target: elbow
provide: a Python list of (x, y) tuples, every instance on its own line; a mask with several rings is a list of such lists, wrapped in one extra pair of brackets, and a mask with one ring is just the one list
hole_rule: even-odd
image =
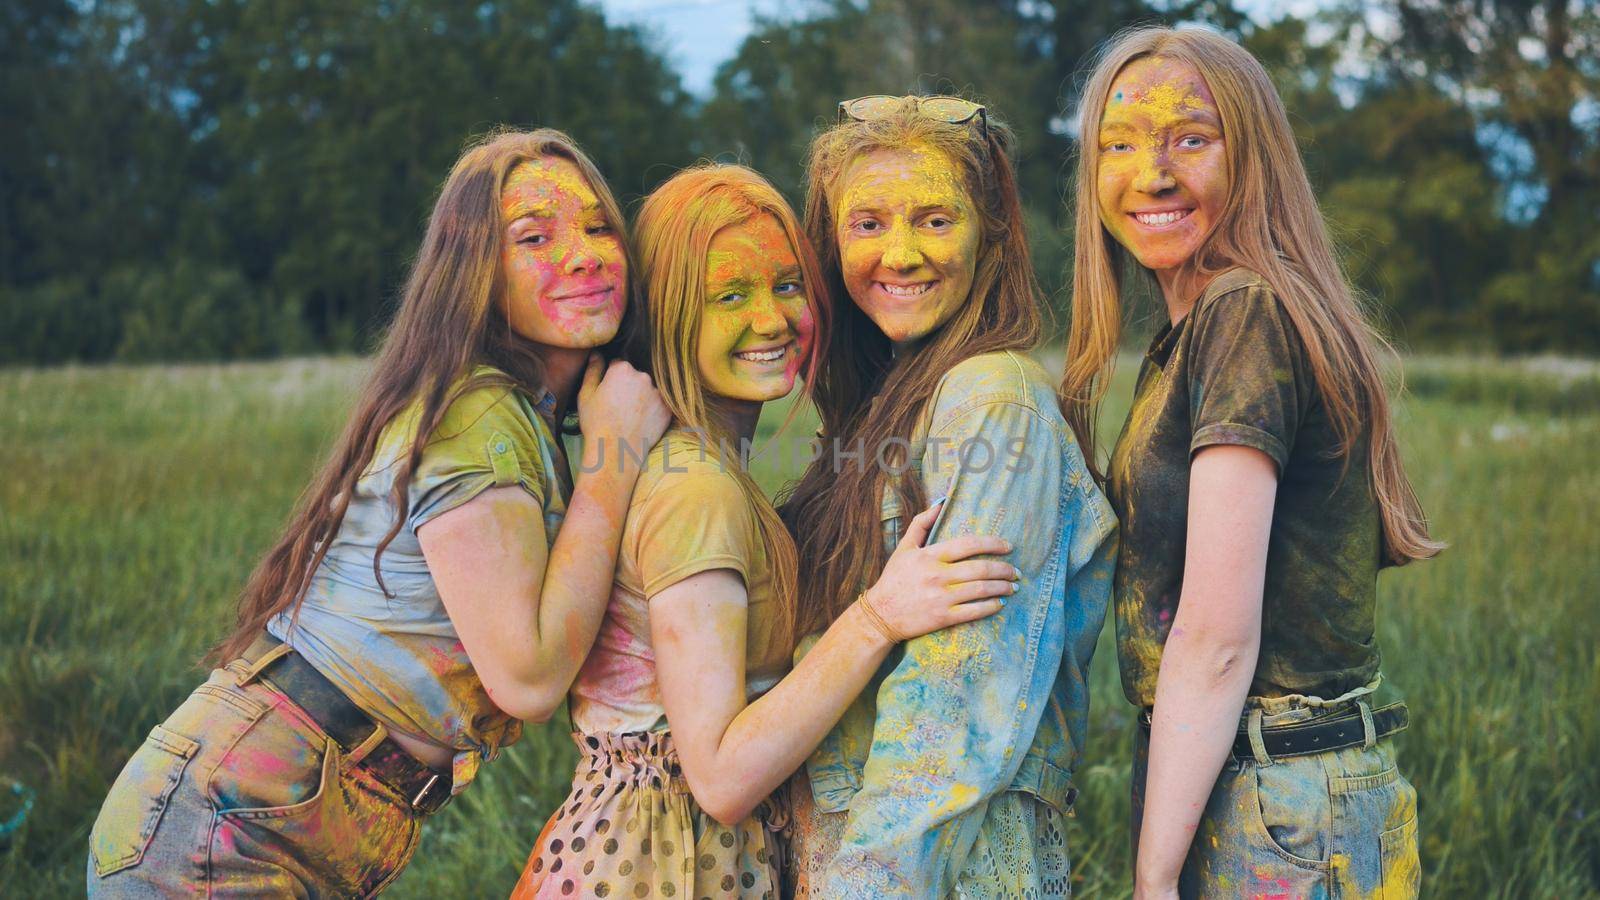
[(492, 685), (486, 681), (485, 689), (491, 701), (507, 715), (526, 722), (543, 723), (554, 717), (565, 699), (565, 690), (557, 691), (541, 685)]
[(1198, 629), (1177, 642), (1170, 636), (1163, 656), (1182, 661), (1189, 677), (1197, 677), (1214, 686), (1227, 685), (1252, 678), (1259, 650), (1259, 638), (1253, 635), (1239, 634), (1209, 629)]
[(755, 808), (756, 802), (742, 796), (737, 792), (729, 790), (727, 785), (716, 787), (698, 784), (690, 780), (690, 790), (696, 802), (704, 812), (724, 826), (733, 827), (750, 816)]
[(1233, 644), (1224, 644), (1213, 648), (1211, 653), (1205, 658), (1206, 667), (1203, 671), (1214, 683), (1225, 684), (1253, 674), (1255, 652), (1247, 653), (1245, 647)]
[(750, 816), (753, 811), (754, 807), (748, 804), (724, 799), (710, 803), (700, 802), (700, 797), (696, 794), (696, 799), (704, 811), (719, 823), (727, 827), (735, 827), (742, 821)]

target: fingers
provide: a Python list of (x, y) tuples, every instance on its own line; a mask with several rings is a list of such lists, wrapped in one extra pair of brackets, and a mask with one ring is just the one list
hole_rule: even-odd
[(952, 607), (949, 611), (949, 620), (951, 624), (959, 624), (973, 621), (993, 615), (1003, 609), (1005, 604), (1000, 599), (987, 599), (962, 604)]
[(942, 497), (937, 499), (927, 508), (912, 518), (908, 524), (901, 541), (903, 546), (918, 547), (923, 546), (938, 516), (939, 510), (947, 498)]
[(974, 559), (950, 564), (945, 571), (949, 583), (957, 583), (984, 580), (1019, 580), (1022, 574), (1015, 566), (1002, 560)]
[(579, 392), (580, 398), (587, 397), (599, 385), (604, 367), (604, 360), (598, 352), (591, 352), (588, 356)]
[(992, 579), (988, 580), (971, 581), (953, 585), (949, 589), (948, 598), (958, 604), (994, 598), (1004, 599), (1012, 595), (1017, 589), (1017, 583), (1007, 579)]
[(1012, 548), (1009, 542), (996, 536), (965, 535), (938, 542), (930, 548), (938, 559), (944, 562), (954, 562), (978, 555), (1004, 555), (1009, 553)]

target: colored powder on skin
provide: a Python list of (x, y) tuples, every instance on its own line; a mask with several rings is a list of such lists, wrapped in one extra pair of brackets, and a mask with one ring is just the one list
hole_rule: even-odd
[(815, 330), (814, 317), (809, 308), (801, 312), (796, 329), (797, 333), (797, 352), (793, 354), (786, 366), (785, 375), (792, 382), (797, 377), (802, 361), (807, 357), (813, 344)]
[(1149, 136), (1156, 141), (1163, 133), (1179, 126), (1188, 120), (1188, 111), (1206, 109), (1207, 102), (1194, 92), (1191, 85), (1186, 82), (1165, 81), (1147, 88), (1124, 107), (1128, 114), (1147, 116), (1150, 124)]
[[(913, 207), (947, 205), (955, 198), (965, 206), (965, 187), (956, 176), (957, 168), (939, 151), (923, 144), (904, 149), (901, 154), (910, 158), (909, 165), (896, 164), (863, 177), (850, 176), (846, 178), (846, 187), (835, 209), (835, 222), (843, 222), (849, 213), (858, 207), (874, 203), (880, 193)], [(875, 168), (869, 160), (864, 166)]]
[[(968, 299), (981, 237), (979, 221), (959, 173), (961, 168), (942, 151), (923, 144), (905, 148), (878, 150), (857, 158), (837, 182), (839, 195), (834, 206), (836, 236), (845, 288), (895, 343), (929, 334)], [(879, 280), (899, 282), (902, 273), (916, 283), (931, 283), (931, 287), (913, 299), (896, 299), (877, 292), (873, 287)], [(948, 222), (935, 222), (935, 213)]]
[(509, 222), (526, 215), (548, 214), (552, 211), (558, 193), (566, 193), (582, 198), (586, 204), (593, 194), (575, 167), (559, 165), (554, 159), (538, 158), (525, 161), (514, 168), (507, 178), (502, 194), (503, 220)]
[[(812, 329), (796, 253), (779, 221), (771, 214), (762, 214), (717, 232), (707, 255), (706, 290), (698, 364), (706, 391), (745, 400), (776, 399), (773, 390), (791, 391), (800, 363), (809, 346)], [(767, 342), (765, 335), (777, 336), (789, 331), (795, 339), (794, 348), (776, 382), (771, 374), (755, 375), (721, 355)], [(723, 298), (736, 294), (745, 299), (723, 303)]]
[[(502, 191), (502, 218), (507, 225), (527, 216), (559, 220), (563, 214), (572, 214), (575, 205), (579, 215), (599, 221), (603, 218), (598, 199), (577, 168), (568, 160), (556, 158), (537, 158), (518, 164), (508, 176)], [(541, 252), (527, 253), (508, 252), (507, 258), (514, 270), (534, 275), (538, 281), (548, 284), (558, 283), (564, 276), (567, 263), (576, 247), (558, 249), (553, 245)], [(539, 307), (549, 321), (573, 336), (580, 336), (592, 329), (597, 310), (570, 304), (541, 295), (538, 299)], [(608, 249), (598, 240), (591, 248), (600, 256), (602, 268), (609, 270), (622, 266), (620, 244)], [(606, 304), (603, 318), (613, 323), (620, 319), (626, 303), (625, 291), (615, 290)]]

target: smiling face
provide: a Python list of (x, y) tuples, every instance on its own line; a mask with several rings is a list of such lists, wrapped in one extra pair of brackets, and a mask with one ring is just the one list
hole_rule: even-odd
[(841, 176), (834, 220), (844, 284), (853, 301), (896, 345), (919, 340), (941, 327), (967, 301), (973, 281), (980, 244), (978, 213), (958, 175), (958, 166), (939, 150), (923, 147), (875, 151), (858, 158)]
[(717, 231), (710, 242), (706, 268), (705, 305), (701, 318), (696, 363), (706, 392), (732, 400), (760, 402), (785, 397), (793, 388), (798, 370), (810, 346), (814, 319), (808, 306), (800, 265), (794, 249), (776, 217), (766, 213)]
[(1206, 83), (1194, 67), (1182, 61), (1148, 56), (1127, 64), (1113, 81), (1098, 131), (1099, 153), (1096, 186), (1100, 218), (1115, 239), (1145, 266), (1162, 276), (1192, 259), (1218, 220), (1229, 191), (1229, 179), (1220, 114)]
[(545, 157), (522, 162), (509, 173), (500, 198), (505, 239), (502, 252), (502, 269), (505, 287), (499, 302), (515, 335), (551, 347), (586, 349), (606, 344), (617, 332), (625, 306), (626, 261), (617, 224), (610, 222), (601, 203), (573, 161), (559, 157)]

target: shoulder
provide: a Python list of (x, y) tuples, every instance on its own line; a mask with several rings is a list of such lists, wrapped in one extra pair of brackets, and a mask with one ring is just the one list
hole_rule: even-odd
[(1236, 267), (1214, 278), (1198, 300), (1192, 314), (1196, 316), (1197, 320), (1246, 315), (1253, 311), (1271, 311), (1277, 314), (1286, 314), (1276, 291), (1264, 276), (1248, 268)]
[(448, 440), (468, 432), (490, 429), (515, 432), (506, 436), (517, 438), (532, 438), (535, 429), (521, 393), (509, 376), (489, 366), (479, 366), (470, 373), (458, 379), (447, 392), (448, 405), (433, 435), (435, 439)]
[(1041, 364), (1027, 354), (1016, 350), (1004, 350), (975, 355), (959, 362), (944, 375), (936, 388), (931, 406), (931, 421), (936, 423), (963, 415), (981, 407), (993, 405), (1014, 405), (1038, 414), (1060, 416), (1053, 381)]
[[(417, 476), (425, 482), (429, 479), (492, 471), (496, 484), (522, 483), (542, 498), (547, 497), (555, 471), (550, 461), (561, 458), (560, 444), (513, 380), (498, 370), (482, 366), (457, 379), (446, 392), (446, 406), (423, 448)], [(414, 423), (421, 403), (414, 403), (408, 417)]]
[[(496, 434), (513, 443), (525, 446), (535, 439), (535, 428), (519, 399), (519, 393), (509, 377), (490, 367), (481, 366), (452, 382), (444, 394), (445, 406), (423, 446), (425, 458), (437, 458), (455, 454), (469, 445), (480, 449), (491, 436)], [(383, 426), (375, 452), (372, 468), (377, 471), (387, 467), (410, 452), (421, 423), (423, 400), (417, 396)]]
[(1033, 405), (1038, 402), (1041, 392), (1053, 397), (1053, 387), (1049, 377), (1041, 365), (1029, 355), (1016, 350), (1006, 350), (979, 354), (965, 359), (953, 366), (941, 379), (935, 391), (936, 401), (941, 405), (948, 402), (958, 403), (975, 399), (988, 399)]
[(734, 463), (725, 464), (708, 443), (695, 433), (673, 427), (650, 449), (635, 489), (634, 507), (646, 507), (661, 503), (695, 503), (707, 511), (747, 506), (739, 481), (730, 468)]

